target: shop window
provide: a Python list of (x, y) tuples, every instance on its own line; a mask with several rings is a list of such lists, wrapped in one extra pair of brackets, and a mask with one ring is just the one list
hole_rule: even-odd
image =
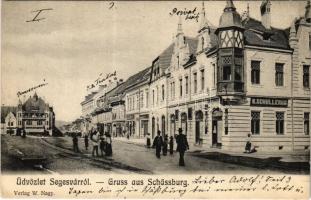
[(257, 135), (260, 134), (260, 112), (258, 111), (252, 111), (251, 114), (251, 132), (253, 135)]
[(306, 88), (310, 88), (310, 79), (309, 81), (310, 77), (310, 72), (309, 74), (310, 66), (308, 65), (304, 65), (303, 68), (303, 87)]
[(254, 84), (260, 84), (260, 61), (251, 61), (251, 83)]
[(284, 64), (280, 63), (276, 63), (275, 68), (275, 82), (276, 86), (283, 86), (284, 84), (284, 76), (283, 73), (284, 75), (283, 67), (284, 69)]
[(223, 80), (231, 80), (231, 66), (229, 65), (227, 65), (223, 67)]
[(308, 112), (304, 113), (304, 131), (305, 135), (309, 135), (310, 133), (310, 121), (309, 120), (310, 114), (311, 113)]
[(283, 135), (284, 133), (284, 112), (276, 112), (276, 133), (279, 135)]

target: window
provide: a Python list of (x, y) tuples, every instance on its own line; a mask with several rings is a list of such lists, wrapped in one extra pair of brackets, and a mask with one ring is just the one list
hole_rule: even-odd
[(284, 112), (276, 112), (276, 133), (279, 135), (283, 135), (284, 133)]
[(19, 125), (21, 125), (21, 121), (19, 121)]
[(153, 94), (152, 99), (153, 97), (152, 101), (153, 106), (154, 105), (155, 99), (155, 93), (153, 89), (152, 92), (152, 96)]
[(223, 68), (223, 80), (231, 80), (231, 66), (229, 65), (225, 66)]
[(242, 76), (241, 66), (240, 65), (236, 65), (235, 68), (235, 80), (239, 80), (238, 81), (242, 80), (241, 74)]
[(252, 111), (251, 114), (251, 133), (255, 135), (260, 134), (260, 112), (258, 111)]
[(309, 50), (311, 50), (311, 34), (309, 34)]
[(211, 64), (213, 65), (213, 86), (215, 89), (216, 83), (216, 67), (215, 63)]
[(37, 125), (42, 125), (42, 121), (40, 119), (37, 123)]
[(13, 126), (13, 122), (11, 122), (11, 126)]
[(192, 74), (194, 75), (194, 93), (197, 93), (197, 73)]
[(179, 80), (180, 84), (180, 97), (182, 97), (182, 79)]
[(310, 71), (310, 66), (308, 65), (304, 65), (303, 68), (303, 87), (306, 88), (310, 88), (310, 82), (309, 78), (310, 76), (309, 69)]
[(309, 135), (310, 133), (310, 121), (309, 120), (310, 114), (311, 113), (308, 112), (304, 113), (304, 133), (305, 135)]
[(275, 82), (276, 86), (283, 86), (284, 82), (283, 84), (283, 70), (284, 70), (283, 68), (284, 64), (280, 63), (276, 63), (275, 68)]
[(140, 108), (142, 108), (144, 104), (144, 96), (143, 92), (140, 92)]
[(202, 69), (201, 72), (201, 90), (203, 91), (205, 87), (205, 81), (204, 78), (205, 80), (204, 73), (204, 69)]
[(260, 84), (260, 61), (251, 61), (251, 83), (254, 84)]
[(164, 101), (165, 96), (165, 92), (164, 85), (162, 85), (162, 100)]
[(146, 94), (146, 106), (148, 109), (149, 103), (149, 94), (147, 90), (145, 96)]
[(177, 55), (177, 66), (179, 69), (179, 55)]
[(26, 122), (27, 125), (31, 125), (32, 123), (32, 121), (28, 120)]
[(189, 85), (188, 80), (188, 76), (186, 76), (185, 79), (185, 90), (186, 96), (188, 93), (188, 83)]

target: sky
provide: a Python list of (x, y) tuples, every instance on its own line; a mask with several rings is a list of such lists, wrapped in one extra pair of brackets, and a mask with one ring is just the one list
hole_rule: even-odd
[[(125, 79), (151, 65), (152, 61), (170, 44), (177, 29), (178, 15), (169, 15), (175, 7), (179, 10), (192, 10), (196, 7), (196, 13), (200, 12), (202, 5), (202, 1), (163, 1), (159, 2), (151, 1), (122, 2), (116, 1), (111, 9), (112, 2), (92, 1), (2, 1), (2, 7), (1, 26), (2, 30), (1, 53), (1, 105), (16, 105), (18, 101), (17, 92), (26, 90), (42, 83), (44, 79), (49, 84), (36, 90), (37, 94), (53, 107), (56, 115), (56, 120), (71, 121), (81, 116), (81, 103), (87, 93), (86, 86), (94, 82), (100, 73), (106, 74), (117, 71), (117, 77)], [(280, 28), (288, 28), (295, 18), (304, 15), (306, 1), (272, 1), (271, 14), (272, 26)], [(205, 1), (206, 18), (216, 27), (219, 23), (219, 18), (226, 4), (226, 1)], [(233, 1), (240, 14), (245, 11), (249, 2), (251, 17), (260, 19), (259, 7), (262, 1)], [(196, 37), (199, 24), (196, 20), (186, 20), (182, 17), (184, 35)], [(34, 18), (36, 12), (31, 11), (49, 8), (53, 9), (44, 11), (37, 17), (46, 19), (33, 22), (25, 22)], [(22, 102), (34, 93), (30, 92), (21, 97)]]

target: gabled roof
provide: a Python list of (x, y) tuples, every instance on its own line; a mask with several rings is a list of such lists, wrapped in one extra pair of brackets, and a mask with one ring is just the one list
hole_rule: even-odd
[(22, 110), (26, 112), (39, 112), (41, 113), (49, 109), (48, 104), (46, 104), (42, 98), (37, 96), (36, 92), (31, 98), (30, 96), (22, 106)]
[(170, 66), (172, 56), (174, 48), (174, 43), (171, 44), (158, 56), (159, 60), (159, 67), (164, 70)]
[[(286, 49), (290, 49), (288, 38), (286, 31), (287, 30), (282, 30), (277, 28), (271, 27), (271, 29), (267, 29), (263, 26), (261, 22), (257, 20), (252, 18), (245, 19), (242, 23), (245, 28), (244, 37), (245, 35), (245, 44), (247, 45), (251, 45), (264, 47), (268, 47)], [(266, 40), (262, 37), (266, 35), (269, 39)]]
[(143, 70), (135, 74), (128, 78), (124, 84), (125, 84), (125, 90), (126, 90), (140, 83), (141, 83), (145, 82), (149, 80), (151, 71), (151, 67), (148, 67)]
[(5, 119), (7, 115), (11, 112), (15, 115), (13, 116), (16, 116), (16, 113), (17, 107), (11, 106), (1, 106), (1, 123), (5, 123)]
[(92, 92), (92, 93), (86, 96), (85, 95), (85, 100), (80, 103), (83, 104), (87, 102), (93, 98), (98, 92)]

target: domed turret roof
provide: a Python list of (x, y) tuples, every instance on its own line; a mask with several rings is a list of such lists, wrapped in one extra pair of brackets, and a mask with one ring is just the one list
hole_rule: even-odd
[(227, 3), (223, 13), (220, 18), (219, 27), (220, 28), (235, 26), (238, 27), (242, 27), (241, 20), (241, 18), (238, 12), (237, 12), (235, 7), (232, 1), (233, 0), (227, 0)]

